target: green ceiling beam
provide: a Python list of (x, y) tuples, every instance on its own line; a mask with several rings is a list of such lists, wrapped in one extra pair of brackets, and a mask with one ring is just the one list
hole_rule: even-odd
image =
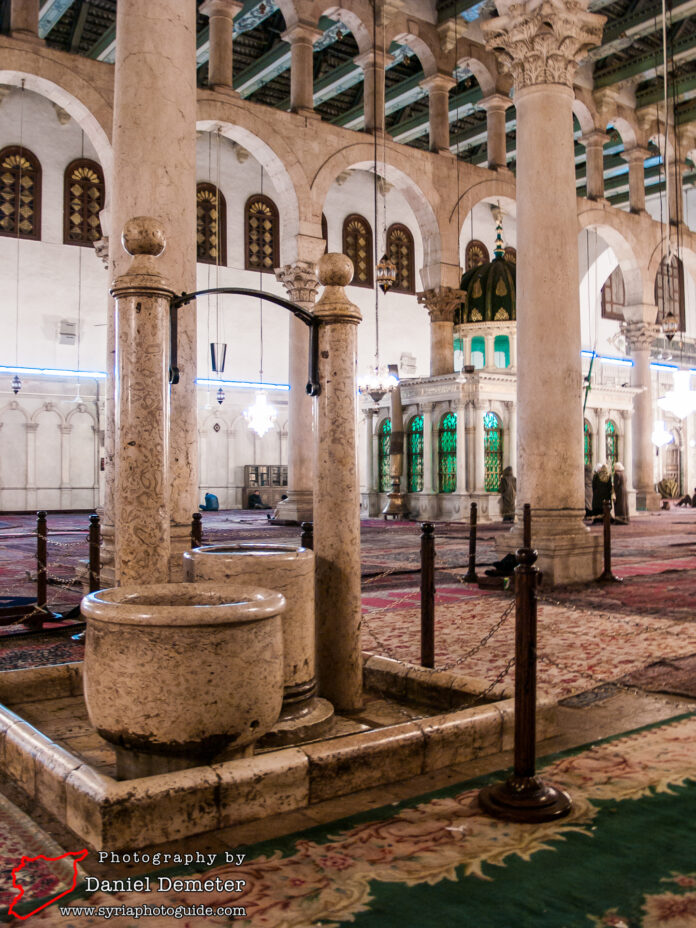
[[(629, 47), (637, 39), (644, 36), (660, 32), (662, 28), (661, 19), (662, 4), (660, 0), (652, 0), (651, 4), (607, 24), (603, 33), (601, 46), (591, 50), (587, 57), (591, 60), (598, 61), (618, 51)], [(670, 13), (670, 25), (682, 21), (696, 13), (696, 0), (686, 0), (674, 6)]]
[[(649, 80), (657, 74), (661, 67), (661, 54), (647, 53), (637, 57), (631, 61), (602, 70), (594, 75), (594, 85), (596, 89), (634, 78), (639, 77), (643, 80)], [(696, 36), (689, 36), (673, 44), (673, 58), (676, 63), (681, 63), (696, 58)]]
[(38, 33), (41, 38), (45, 38), (59, 21), (65, 13), (73, 4), (76, 0), (46, 0), (41, 5), (39, 11), (39, 24)]

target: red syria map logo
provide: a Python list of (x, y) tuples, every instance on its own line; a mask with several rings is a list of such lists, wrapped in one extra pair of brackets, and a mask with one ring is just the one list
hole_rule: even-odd
[[(12, 886), (20, 892), (9, 907), (8, 913), (22, 920), (28, 918), (74, 890), (76, 885), (78, 874), (76, 865), (88, 855), (88, 849), (75, 852), (68, 852), (57, 857), (47, 857), (41, 854), (34, 857), (23, 857), (18, 865), (12, 869)], [(51, 898), (26, 914), (19, 914), (13, 910), (23, 897), (25, 889), (17, 883), (17, 873), (28, 864), (39, 860), (50, 863), (69, 858), (73, 858), (73, 872), (71, 886)]]

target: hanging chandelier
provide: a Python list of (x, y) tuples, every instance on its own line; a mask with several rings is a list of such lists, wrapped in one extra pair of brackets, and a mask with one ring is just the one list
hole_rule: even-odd
[(383, 293), (387, 293), (396, 283), (397, 269), (395, 264), (389, 258), (386, 252), (385, 252), (377, 265), (376, 272), (376, 277), (377, 283)]
[(369, 395), (375, 403), (379, 403), (387, 393), (391, 393), (399, 383), (398, 378), (381, 367), (377, 363), (372, 371), (365, 376), (358, 379), (358, 390), (361, 395)]
[(671, 311), (662, 319), (661, 327), (664, 335), (670, 343), (676, 334), (679, 328), (679, 323), (674, 313)]
[(696, 410), (696, 391), (691, 390), (690, 385), (691, 372), (687, 370), (676, 370), (673, 374), (674, 382), (673, 389), (657, 401), (657, 405), (662, 409), (681, 419), (685, 418)]
[(22, 386), (22, 381), (16, 373), (12, 379), (11, 383), (11, 387), (14, 394), (17, 395), (20, 390)]
[(222, 387), (219, 387), (216, 394), (216, 397), (218, 404), (222, 405), (224, 401), (225, 397), (225, 393)]
[(655, 423), (655, 427), (651, 437), (652, 442), (659, 448), (674, 442), (674, 436), (666, 429), (664, 420), (659, 420)]
[(277, 412), (275, 408), (267, 402), (267, 398), (264, 392), (256, 393), (255, 403), (244, 410), (244, 416), (250, 429), (256, 433), (259, 437), (263, 437), (273, 426), (277, 418)]

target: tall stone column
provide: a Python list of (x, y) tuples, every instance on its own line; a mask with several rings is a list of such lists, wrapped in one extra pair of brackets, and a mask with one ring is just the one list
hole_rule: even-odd
[(320, 114), (314, 112), (313, 91), (313, 43), (324, 34), (321, 30), (304, 23), (296, 23), (282, 34), (281, 38), (291, 45), (291, 86), (290, 91), (291, 111), (302, 115), (320, 118)]
[(241, 0), (205, 0), (198, 10), (209, 17), (209, 48), (208, 85), (217, 91), (229, 93), (233, 91), (233, 35), (234, 17), (243, 7)]
[(319, 280), (325, 289), (315, 308), (315, 314), (321, 321), (319, 332), (319, 380), (321, 391), (316, 399), (314, 552), (316, 563), (317, 672), (320, 696), (327, 698), (338, 711), (354, 711), (362, 707), (362, 685), (360, 551), (359, 486), (356, 441), (356, 394), (357, 326), (362, 319), (358, 307), (349, 302), (344, 289), (353, 277), (352, 261), (342, 254), (326, 254), (318, 261)]
[(372, 49), (355, 57), (354, 62), (361, 67), (364, 73), (364, 127), (366, 132), (382, 132), (385, 128), (385, 70), (388, 64), (393, 61), (393, 57), (379, 49)]
[(450, 153), (449, 92), (456, 82), (451, 75), (437, 73), (424, 79), (420, 84), (429, 93), (429, 151)]
[(481, 493), (485, 492), (485, 433), (483, 420), (485, 411), (486, 411), (482, 403), (479, 402), (474, 405), (474, 464), (475, 472), (474, 489), (476, 493)]
[(169, 578), (170, 531), (168, 449), (169, 418), (168, 357), (169, 301), (174, 294), (159, 273), (154, 259), (163, 252), (165, 245), (164, 232), (156, 219), (138, 216), (127, 223), (123, 231), (123, 245), (134, 259), (127, 273), (118, 277), (112, 288), (117, 314), (116, 374), (119, 387), (116, 412), (115, 529), (115, 567), (117, 583), (124, 585), (166, 583)]
[(622, 152), (621, 157), (628, 162), (629, 184), (629, 201), (630, 211), (639, 214), (645, 212), (645, 179), (644, 162), (650, 155), (650, 150), (637, 146)]
[(489, 169), (494, 170), (504, 169), (507, 165), (506, 134), (506, 109), (512, 105), (512, 100), (507, 95), (495, 93), (481, 100), (479, 105), (487, 112), (487, 165)]
[(374, 468), (373, 445), (374, 417), (376, 410), (372, 407), (368, 407), (363, 412), (365, 424), (365, 454), (366, 476), (366, 492), (369, 494), (374, 488)]
[(421, 403), (420, 408), (423, 418), (423, 492), (429, 494), (434, 492), (433, 477), (433, 451), (434, 447), (433, 440), (433, 403)]
[[(633, 484), (636, 490), (636, 509), (653, 511), (659, 509), (660, 498), (654, 487), (654, 446), (652, 442), (653, 419), (652, 379), (650, 365), (650, 346), (660, 330), (651, 322), (645, 321), (626, 322), (623, 328), (627, 347), (633, 358), (634, 364), (631, 373), (631, 385), (640, 388), (640, 392), (634, 397), (633, 432)], [(626, 307), (624, 313), (628, 318), (643, 315), (644, 319), (656, 318), (657, 308), (646, 304), (645, 306)]]
[(670, 223), (674, 225), (680, 222), (684, 222), (683, 185), (683, 176), (688, 169), (686, 163), (674, 161), (670, 166), (669, 205), (669, 211)]
[[(531, 503), (534, 546), (539, 550), (539, 564), (548, 585), (590, 579), (601, 573), (598, 543), (583, 524), (584, 489), (581, 347), (573, 114), (573, 81), (578, 59), (585, 56), (588, 48), (600, 43), (604, 17), (586, 12), (586, 3), (561, 0), (537, 5), (533, 0), (518, 4), (497, 0), (501, 15), (482, 23), (488, 47), (498, 53), (501, 64), (513, 74), (517, 120), (517, 210), (518, 254), (517, 309), (518, 507)], [(502, 551), (519, 546), (521, 527), (500, 539)], [(542, 273), (536, 259), (540, 254), (554, 273)], [(549, 461), (553, 461), (554, 479), (549, 480)]]
[(39, 39), (38, 31), (39, 21), (40, 0), (10, 0), (10, 30), (13, 37), (44, 44), (43, 40)]
[[(288, 407), (288, 499), (278, 504), (275, 520), (293, 522), (312, 521), (313, 451), (310, 437), (313, 429), (312, 400), (306, 393), (309, 352), (309, 328), (293, 315), (289, 318), (289, 375), (290, 389)], [(290, 300), (309, 312), (313, 312), (318, 286), (315, 263), (306, 261), (299, 261), (294, 264), (285, 266), (276, 270), (276, 277), (284, 285)]]
[(26, 504), (28, 509), (35, 509), (37, 505), (37, 445), (36, 440), (38, 427), (38, 423), (34, 422), (26, 422), (25, 426), (27, 438), (27, 471), (26, 494)]
[(505, 401), (504, 404), (506, 411), (506, 425), (504, 429), (503, 456), (503, 462), (505, 467), (510, 466), (515, 470), (516, 464), (516, 414), (514, 401)]
[(633, 490), (633, 441), (632, 436), (633, 428), (633, 424), (631, 412), (623, 409), (622, 413), (624, 445), (622, 462), (625, 469), (625, 482), (627, 490)]
[(606, 463), (606, 412), (602, 409), (596, 410), (596, 438), (593, 457), (595, 465)]
[(74, 428), (68, 424), (60, 424), (59, 429), (61, 436), (61, 468), (60, 499), (61, 509), (71, 509), (70, 449), (70, 435)]
[(596, 200), (604, 198), (604, 176), (603, 147), (610, 137), (601, 131), (593, 131), (580, 139), (586, 150), (586, 195), (588, 199)]
[(486, 370), (495, 369), (494, 349), (495, 337), (494, 333), (488, 332), (485, 336), (485, 362), (484, 366)]
[[(117, 42), (115, 71), (113, 148), (114, 152), (113, 191), (111, 205), (110, 267), (115, 278), (125, 273), (131, 261), (121, 246), (120, 233), (128, 219), (139, 216), (155, 216), (161, 223), (168, 246), (158, 262), (158, 269), (176, 293), (195, 290), (196, 247), (195, 152), (196, 92), (196, 5), (175, 0), (120, 0), (117, 9)], [(180, 380), (170, 391), (171, 415), (169, 436), (170, 578), (181, 577), (181, 554), (190, 544), (191, 514), (198, 510), (197, 390), (196, 308), (194, 302), (178, 311), (178, 363)], [(124, 502), (117, 497), (114, 501), (115, 511)], [(123, 450), (115, 445), (116, 460)]]
[(456, 493), (461, 494), (465, 493), (467, 482), (466, 432), (466, 400), (459, 399), (455, 404), (456, 422)]
[(418, 302), (427, 308), (430, 318), (431, 349), (430, 370), (430, 376), (453, 373), (454, 369), (454, 315), (464, 296), (463, 291), (449, 287), (438, 287), (417, 294)]

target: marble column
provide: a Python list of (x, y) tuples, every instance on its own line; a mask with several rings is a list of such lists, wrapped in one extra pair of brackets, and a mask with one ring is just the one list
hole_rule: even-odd
[(323, 34), (322, 30), (308, 24), (297, 22), (282, 34), (281, 38), (291, 46), (291, 82), (290, 91), (291, 111), (302, 115), (320, 118), (320, 114), (314, 112), (313, 91), (313, 45)]
[(315, 308), (315, 314), (321, 321), (319, 332), (319, 380), (321, 391), (316, 400), (314, 541), (316, 564), (317, 675), (320, 695), (328, 699), (340, 713), (355, 711), (362, 707), (361, 596), (360, 556), (359, 479), (357, 467), (356, 428), (356, 396), (357, 326), (362, 319), (358, 308), (348, 300), (344, 289), (353, 277), (353, 263), (343, 254), (325, 254), (318, 263), (319, 280), (325, 289)]
[(43, 40), (39, 39), (38, 31), (39, 23), (40, 0), (10, 0), (10, 31), (14, 38), (19, 38), (44, 44)]
[(516, 334), (509, 334), (510, 356), (510, 369), (516, 369), (517, 365), (517, 338)]
[(467, 463), (466, 472), (466, 488), (467, 492), (471, 493), (475, 492), (476, 484), (476, 433), (475, 429), (476, 415), (476, 405), (474, 401), (468, 400), (466, 407), (466, 416), (465, 420), (466, 436), (466, 459)]
[(495, 337), (494, 333), (489, 332), (485, 334), (485, 361), (484, 368), (490, 370), (495, 369), (494, 346), (494, 341)]
[(418, 302), (426, 307), (430, 317), (431, 350), (430, 369), (430, 376), (454, 373), (454, 317), (456, 308), (460, 305), (464, 296), (463, 291), (449, 287), (439, 287), (416, 294)]
[(479, 105), (486, 110), (487, 118), (487, 167), (492, 170), (498, 170), (506, 168), (507, 164), (506, 117), (506, 109), (512, 105), (512, 100), (507, 95), (495, 93), (481, 100)]
[[(602, 571), (598, 542), (584, 525), (584, 482), (581, 347), (574, 142), (573, 135), (573, 82), (578, 60), (601, 41), (604, 17), (586, 12), (587, 0), (557, 0), (551, 5), (528, 0), (519, 4), (497, 0), (500, 16), (482, 22), (487, 47), (498, 55), (501, 66), (512, 73), (517, 120), (517, 228), (518, 250), (517, 309), (518, 507), (531, 503), (533, 542), (538, 551), (545, 585), (593, 579)], [(519, 548), (521, 525), (500, 539), (500, 552)], [(554, 274), (540, 273), (537, 257), (542, 255)], [(549, 461), (553, 461), (555, 478), (549, 481)]]
[[(622, 331), (626, 338), (627, 347), (633, 358), (634, 364), (631, 373), (631, 385), (640, 388), (640, 392), (634, 397), (633, 430), (633, 482), (636, 492), (636, 509), (653, 511), (659, 509), (660, 498), (654, 487), (654, 458), (655, 450), (651, 437), (654, 428), (653, 415), (652, 382), (650, 363), (650, 348), (653, 341), (659, 333), (658, 327), (648, 321), (637, 321), (624, 324)], [(623, 313), (629, 317), (643, 315), (645, 320), (656, 318), (657, 308), (647, 304), (643, 307), (626, 307)]]
[(467, 482), (466, 431), (466, 402), (460, 399), (457, 402), (454, 409), (457, 418), (456, 425), (456, 493), (461, 494), (465, 493)]
[(365, 424), (365, 453), (366, 475), (366, 491), (368, 495), (374, 490), (375, 469), (374, 464), (373, 446), (374, 418), (376, 409), (372, 407), (368, 407), (363, 413)]
[(36, 440), (38, 427), (38, 423), (34, 422), (26, 422), (25, 427), (27, 435), (27, 471), (26, 494), (26, 505), (28, 509), (35, 509), (37, 506), (37, 480), (36, 475), (37, 453), (37, 444)]
[[(312, 399), (305, 392), (308, 375), (309, 341), (309, 328), (302, 321), (291, 315), (289, 319), (289, 374), (290, 390), (288, 404), (288, 499), (278, 504), (275, 519), (292, 522), (312, 521), (313, 452), (310, 437), (313, 429), (312, 412)], [(285, 287), (289, 299), (309, 312), (313, 312), (318, 286), (315, 262), (300, 261), (275, 270), (276, 277)]]
[(426, 78), (418, 85), (427, 90), (429, 97), (429, 150), (435, 152), (450, 153), (449, 93), (450, 89), (457, 83), (451, 75), (437, 73)]
[(385, 128), (385, 70), (388, 64), (393, 61), (393, 57), (379, 49), (371, 49), (353, 58), (354, 62), (362, 68), (364, 75), (364, 127), (366, 132), (382, 132)]
[(423, 492), (429, 494), (435, 492), (433, 481), (433, 451), (434, 447), (433, 438), (433, 404), (429, 403), (420, 403), (420, 410), (423, 417)]
[[(196, 102), (196, 6), (179, 0), (119, 0), (117, 11), (117, 41), (114, 79), (113, 186), (111, 205), (110, 267), (114, 277), (124, 274), (131, 262), (121, 246), (120, 233), (128, 219), (139, 216), (155, 216), (162, 223), (167, 245), (157, 267), (177, 293), (196, 289), (196, 168), (195, 145)], [(182, 575), (181, 553), (190, 546), (191, 515), (198, 510), (199, 496), (198, 478), (196, 305), (192, 303), (178, 311), (178, 349), (179, 383), (171, 388), (171, 411), (169, 441), (170, 577), (178, 580)], [(117, 443), (114, 450), (117, 459), (122, 450)], [(121, 503), (117, 497), (114, 502), (116, 511)]]
[(669, 165), (670, 173), (669, 196), (669, 212), (670, 222), (673, 226), (679, 222), (684, 222), (683, 182), (683, 177), (688, 169), (684, 162), (679, 163), (675, 160)]
[(511, 466), (514, 469), (516, 465), (516, 440), (515, 417), (514, 403), (506, 400), (503, 404), (506, 410), (506, 417), (503, 426), (503, 467)]
[(637, 146), (621, 153), (621, 157), (628, 162), (629, 186), (629, 205), (631, 213), (645, 213), (645, 180), (644, 161), (651, 155), (648, 149)]
[(580, 138), (580, 140), (586, 149), (586, 195), (588, 199), (596, 200), (604, 198), (604, 172), (603, 147), (610, 137), (601, 131), (594, 131)]
[(596, 409), (596, 428), (594, 454), (593, 456), (595, 465), (606, 463), (606, 412), (602, 409)]
[(474, 408), (474, 465), (475, 471), (474, 488), (475, 492), (480, 493), (485, 492), (485, 434), (483, 418), (486, 411), (482, 403), (478, 402)]
[(632, 438), (633, 424), (631, 412), (623, 409), (621, 413), (623, 425), (623, 436), (624, 442), (622, 463), (624, 464), (625, 472), (625, 481), (626, 487), (629, 491), (633, 489), (633, 442)]
[(66, 424), (60, 424), (59, 429), (61, 436), (61, 471), (60, 494), (60, 504), (62, 509), (71, 509), (71, 504), (70, 453), (70, 435), (73, 429), (72, 425)]
[(209, 46), (208, 83), (214, 90), (229, 93), (233, 91), (233, 35), (234, 17), (243, 7), (243, 0), (205, 0), (198, 11), (209, 17)]

